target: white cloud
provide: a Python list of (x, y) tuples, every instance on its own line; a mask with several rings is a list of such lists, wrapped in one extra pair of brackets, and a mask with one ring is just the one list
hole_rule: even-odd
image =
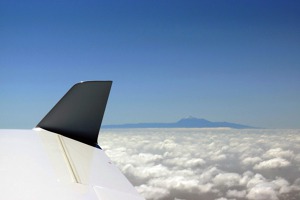
[(204, 172), (200, 174), (199, 180), (203, 183), (208, 183), (212, 181), (214, 177), (220, 173), (222, 172), (217, 168), (215, 167), (210, 167), (212, 168), (208, 168), (203, 171)]
[(266, 180), (267, 179), (260, 174), (255, 174), (255, 176), (250, 179), (247, 184), (247, 188), (252, 188), (261, 183), (264, 183)]
[(242, 164), (245, 165), (253, 165), (257, 163), (262, 161), (263, 160), (259, 157), (249, 157), (245, 158), (243, 161), (242, 159)]
[(245, 198), (246, 194), (246, 190), (239, 191), (237, 190), (228, 190), (226, 194), (227, 197), (232, 198)]
[(247, 195), (247, 198), (251, 200), (279, 200), (277, 196), (277, 194), (271, 186), (267, 184), (261, 183), (252, 188)]
[(169, 189), (183, 191), (205, 193), (209, 192), (212, 188), (213, 185), (211, 184), (203, 184), (205, 185), (200, 184), (198, 180), (194, 179), (191, 179), (187, 177), (177, 175), (177, 176), (170, 177), (164, 178), (156, 178), (149, 181), (150, 185), (153, 185), (157, 187), (164, 187)]
[(212, 156), (211, 154), (210, 160), (215, 161), (222, 161), (226, 160), (227, 156), (224, 154), (213, 154)]
[(254, 130), (206, 129), (115, 129), (107, 130), (103, 129), (99, 138), (100, 145), (112, 160), (135, 186), (140, 193), (148, 200), (183, 200), (198, 199), (213, 200), (218, 199), (235, 200), (259, 200), (300, 199), (300, 148), (299, 144), (300, 138), (300, 130)]
[(265, 161), (260, 162), (260, 163), (255, 165), (254, 168), (254, 169), (259, 170), (265, 169), (269, 169), (284, 168), (290, 166), (291, 164), (290, 162), (284, 159), (280, 158), (275, 158)]
[(176, 166), (186, 168), (194, 168), (202, 166), (206, 163), (203, 159), (199, 158), (193, 158), (181, 157), (178, 157), (174, 158), (170, 158), (163, 161), (163, 163), (169, 166)]
[(131, 161), (132, 159), (133, 163), (140, 162), (138, 163), (143, 163), (144, 165), (148, 164), (152, 165), (154, 163), (160, 162), (163, 158), (163, 156), (162, 155), (147, 153), (139, 153), (137, 154), (136, 154), (132, 156), (131, 157)]
[(225, 186), (229, 188), (234, 186), (238, 186), (240, 181), (241, 177), (239, 174), (235, 173), (222, 173), (218, 174), (213, 180), (213, 183), (217, 186)]
[(157, 200), (162, 199), (168, 196), (170, 193), (167, 189), (163, 188), (150, 186), (144, 184), (137, 187), (136, 188), (138, 192), (149, 199)]
[(289, 182), (284, 179), (280, 177), (277, 177), (277, 179), (272, 181), (272, 184), (273, 182), (275, 188), (277, 189), (275, 190), (279, 190), (283, 187), (287, 187), (289, 186)]
[(284, 150), (280, 148), (273, 148), (275, 149), (271, 149), (266, 152), (263, 156), (263, 157), (268, 158), (293, 158), (295, 156), (293, 151), (289, 150)]
[(245, 171), (247, 172), (244, 172), (241, 179), (240, 180), (240, 185), (245, 186), (247, 185), (249, 181), (253, 178), (254, 174), (254, 173), (250, 171)]

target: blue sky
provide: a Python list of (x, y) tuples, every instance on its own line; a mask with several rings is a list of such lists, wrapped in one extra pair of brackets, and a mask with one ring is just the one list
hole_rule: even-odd
[(114, 80), (113, 85), (103, 124), (111, 124), (145, 122), (172, 122), (189, 115), (214, 121), (226, 121), (268, 128), (300, 128), (300, 1), (257, 0), (199, 1), (168, 0), (154, 1), (142, 0), (102, 1), (98, 0), (76, 1), (34, 1), (0, 0), (0, 128), (30, 128), (35, 126), (40, 120), (74, 83), (84, 80)]

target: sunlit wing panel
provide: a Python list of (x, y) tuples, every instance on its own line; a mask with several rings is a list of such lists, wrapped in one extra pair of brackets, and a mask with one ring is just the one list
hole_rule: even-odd
[(53, 138), (49, 140), (49, 144), (39, 134), (34, 131), (28, 130), (24, 131), (20, 130), (0, 130), (0, 178), (1, 176), (0, 186), (1, 190), (0, 195), (0, 199), (12, 199), (16, 200), (20, 199), (24, 200), (39, 199), (99, 199), (94, 191), (93, 186), (80, 184), (73, 182), (70, 175), (62, 153), (60, 147), (53, 143)]
[(1, 168), (0, 166), (1, 186), (0, 199), (92, 199), (106, 200), (128, 199), (137, 200), (142, 199), (133, 187), (118, 169), (110, 160), (101, 149), (95, 148), (90, 146), (62, 136), (42, 130), (37, 131), (29, 130), (2, 130), (0, 133), (0, 155)]

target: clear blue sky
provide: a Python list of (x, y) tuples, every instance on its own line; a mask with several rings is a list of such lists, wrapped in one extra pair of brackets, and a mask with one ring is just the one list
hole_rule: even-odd
[(300, 1), (256, 0), (191, 1), (177, 0), (122, 0), (118, 1), (84, 0), (50, 0), (42, 1), (0, 0), (0, 128), (30, 128), (35, 126), (39, 121), (74, 83), (84, 80), (114, 80), (113, 86), (103, 124), (110, 124), (145, 122), (172, 122), (189, 115), (214, 121), (225, 121), (270, 128), (300, 128)]

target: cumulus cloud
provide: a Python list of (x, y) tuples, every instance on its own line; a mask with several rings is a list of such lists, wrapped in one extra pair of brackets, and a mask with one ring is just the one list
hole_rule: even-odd
[(265, 161), (263, 161), (258, 164), (254, 166), (254, 169), (260, 170), (263, 169), (269, 169), (284, 168), (290, 166), (290, 162), (284, 159), (280, 158), (275, 158)]
[(247, 186), (247, 188), (252, 188), (261, 183), (267, 182), (266, 178), (260, 174), (256, 174), (248, 181)]
[(229, 197), (232, 198), (237, 198), (241, 199), (245, 198), (246, 194), (246, 190), (239, 191), (237, 190), (228, 190), (226, 194), (228, 198)]
[(289, 150), (284, 150), (281, 148), (275, 148), (273, 149), (269, 149), (263, 156), (263, 157), (268, 158), (293, 158), (295, 156), (293, 151)]
[(143, 196), (148, 200), (193, 200), (197, 199), (214, 200), (279, 200), (300, 199), (300, 130), (255, 130), (213, 129), (102, 129), (99, 139), (99, 143), (106, 153)]
[(155, 187), (148, 185), (144, 185), (144, 184), (137, 187), (137, 191), (141, 194), (149, 199), (157, 200), (162, 199), (168, 196), (169, 196), (170, 192), (165, 188)]
[(242, 162), (243, 165), (253, 165), (257, 163), (262, 161), (263, 160), (259, 157), (248, 157), (242, 160)]
[(238, 186), (240, 181), (241, 177), (239, 174), (235, 173), (221, 173), (214, 177), (215, 178), (211, 181), (213, 182), (215, 186), (219, 187), (224, 186), (229, 188), (234, 186)]
[(277, 195), (273, 188), (268, 184), (262, 183), (256, 185), (252, 188), (251, 189), (247, 195), (247, 198), (251, 200), (279, 200)]

